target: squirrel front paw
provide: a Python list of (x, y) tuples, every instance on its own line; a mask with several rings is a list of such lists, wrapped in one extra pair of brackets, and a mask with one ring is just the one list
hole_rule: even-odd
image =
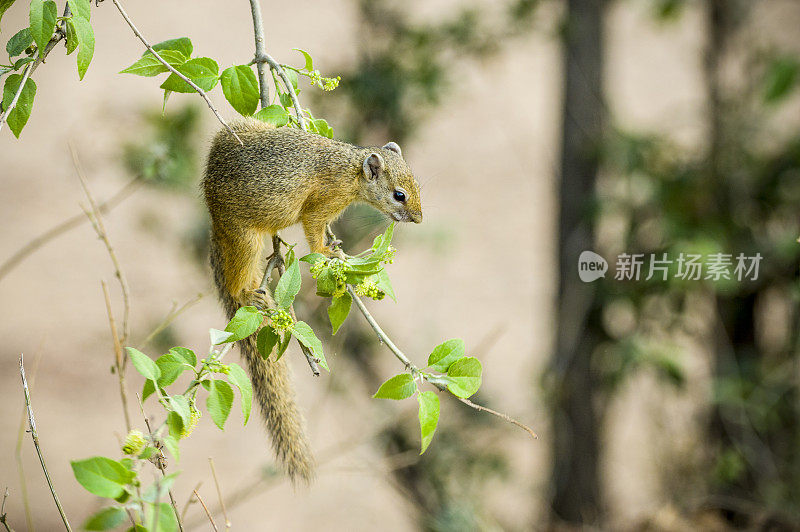
[(250, 292), (248, 299), (250, 305), (254, 306), (260, 310), (267, 310), (270, 306), (270, 298), (266, 291), (260, 288)]

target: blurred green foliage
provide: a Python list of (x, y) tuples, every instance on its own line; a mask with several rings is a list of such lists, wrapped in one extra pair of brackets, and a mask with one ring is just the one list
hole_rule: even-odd
[(155, 184), (177, 189), (192, 187), (197, 182), (198, 172), (197, 136), (199, 127), (200, 111), (197, 106), (187, 105), (178, 110), (164, 113), (156, 112), (144, 113), (145, 131), (141, 138), (123, 145), (123, 160), (128, 171), (134, 175), (139, 175)]
[[(620, 334), (615, 320), (605, 320), (610, 352), (596, 359), (611, 386), (623, 381), (621, 373), (637, 367), (636, 361), (647, 361), (673, 382), (680, 383), (686, 379), (677, 348), (667, 348), (663, 339), (697, 334), (697, 321), (705, 321), (712, 341), (714, 375), (709, 446), (710, 458), (708, 478), (710, 492), (738, 498), (781, 515), (800, 515), (800, 387), (796, 369), (800, 359), (800, 293), (798, 289), (800, 220), (800, 134), (777, 135), (771, 117), (797, 95), (797, 57), (784, 54), (755, 54), (761, 82), (726, 90), (720, 113), (719, 141), (712, 157), (705, 147), (684, 147), (661, 135), (613, 131), (608, 137), (602, 154), (606, 172), (592, 215), (603, 236), (608, 257), (623, 251), (677, 257), (680, 252), (761, 254), (763, 258), (757, 281), (683, 281), (670, 276), (668, 281), (634, 282), (602, 281), (599, 289), (604, 313), (624, 302), (631, 326)], [(602, 232), (603, 226), (621, 229)]]
[(342, 76), (340, 90), (316, 99), (327, 115), (341, 112), (342, 138), (358, 141), (368, 134), (385, 133), (387, 137), (400, 142), (411, 136), (421, 122), (430, 118), (429, 111), (441, 103), (442, 98), (453, 90), (453, 74), (458, 60), (484, 59), (497, 52), (513, 38), (530, 32), (539, 0), (517, 0), (489, 7), (456, 7), (437, 20), (413, 21), (404, 3), (394, 0), (357, 0), (362, 37), (358, 60), (352, 67), (336, 69)]

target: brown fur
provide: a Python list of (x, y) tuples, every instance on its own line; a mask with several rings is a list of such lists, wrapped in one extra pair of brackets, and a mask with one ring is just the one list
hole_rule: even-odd
[[(292, 128), (277, 129), (254, 119), (242, 119), (231, 125), (243, 142), (243, 146), (224, 129), (216, 135), (209, 153), (203, 184), (206, 202), (211, 216), (211, 263), (221, 300), (230, 319), (241, 305), (253, 304), (253, 294), (263, 276), (263, 238), (296, 223), (302, 223), (311, 251), (330, 253), (324, 242), (325, 225), (335, 219), (351, 203), (358, 201), (370, 204), (398, 221), (422, 221), (419, 187), (395, 144), (382, 147), (359, 147)], [(292, 479), (310, 480), (313, 475), (314, 461), (305, 436), (303, 422), (296, 406), (287, 365), (284, 359), (263, 361), (256, 348), (254, 336), (239, 342), (240, 350), (248, 365), (254, 389), (277, 455)], [(392, 198), (396, 189), (405, 191), (406, 201), (401, 203)]]

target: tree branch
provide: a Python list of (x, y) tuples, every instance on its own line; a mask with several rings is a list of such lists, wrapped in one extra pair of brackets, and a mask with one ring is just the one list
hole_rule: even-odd
[[(184, 532), (182, 520), (171, 488), (168, 492), (171, 505), (177, 521), (179, 531)], [(148, 418), (145, 413), (141, 399), (138, 393), (136, 395), (140, 410), (152, 442), (156, 442), (156, 439)], [(157, 446), (158, 458), (153, 464), (161, 473), (163, 479), (166, 475), (165, 470), (166, 467), (163, 454), (163, 449)], [(157, 492), (159, 491), (157, 487)]]
[(202, 97), (220, 122), (236, 139), (243, 146), (243, 142), (222, 117), (207, 95), (205, 91), (188, 78), (179, 72), (171, 65), (164, 60), (152, 47), (136, 27), (118, 0), (112, 0), (112, 1), (128, 25), (134, 33), (145, 46), (149, 52), (171, 72), (187, 83), (191, 87)]
[(109, 322), (110, 329), (114, 346), (115, 358), (115, 367), (119, 383), (119, 388), (127, 432), (131, 432), (132, 426), (128, 409), (128, 404), (127, 391), (125, 379), (124, 356), (111, 306), (107, 285), (105, 281), (101, 281)]
[[(130, 309), (130, 299), (128, 283), (106, 231), (101, 214), (89, 187), (77, 154), (73, 145), (70, 142), (70, 152), (73, 160), (73, 164), (85, 194), (91, 206), (91, 210), (85, 210), (86, 215), (89, 219), (96, 232), (105, 245), (112, 262), (115, 269), (115, 274), (120, 284), (123, 297), (124, 310), (123, 319), (123, 333), (119, 340), (120, 345), (126, 345), (130, 331), (129, 325)], [(126, 357), (123, 357), (123, 368), (125, 363)]]
[[(38, 249), (47, 243), (66, 232), (78, 226), (82, 223), (88, 220), (85, 214), (76, 214), (53, 227), (47, 231), (36, 237), (31, 240), (0, 265), (0, 281), (6, 276), (22, 261)], [(98, 205), (98, 212), (105, 214), (112, 209), (131, 194), (143, 182), (143, 178), (139, 176), (128, 182), (125, 186), (104, 202)]]
[[(255, 49), (255, 57), (258, 58), (266, 55), (263, 22), (259, 0), (250, 0), (254, 31)], [(257, 67), (260, 91), (260, 100), (262, 108), (269, 106), (269, 90), (267, 78), (267, 71), (263, 62), (258, 62)]]
[(258, 55), (250, 62), (259, 65), (265, 63), (269, 64), (270, 68), (276, 72), (283, 82), (292, 101), (297, 119), (302, 130), (307, 131), (307, 125), (294, 87), (280, 64), (273, 59), (270, 55), (263, 53), (263, 55)]
[(23, 355), (21, 354), (19, 360), (19, 366), (28, 418), (29, 428), (36, 451), (50, 490), (66, 530), (71, 532), (72, 530), (64, 511), (47, 469), (45, 461), (41, 450), (32, 407), (24, 368)]

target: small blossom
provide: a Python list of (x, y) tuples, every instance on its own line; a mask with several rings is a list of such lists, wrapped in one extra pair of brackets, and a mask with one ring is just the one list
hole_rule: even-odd
[(180, 438), (185, 438), (189, 436), (193, 431), (196, 427), (202, 414), (201, 412), (192, 405), (191, 408), (191, 416), (188, 425), (184, 426), (180, 434)]
[(363, 282), (357, 286), (355, 290), (357, 295), (371, 298), (375, 300), (382, 300), (385, 296), (385, 292), (379, 289), (376, 283), (372, 280), (368, 280)]
[(122, 452), (127, 455), (137, 456), (143, 451), (146, 445), (146, 441), (142, 432), (138, 430), (131, 430), (128, 434), (122, 447)]
[(287, 311), (280, 309), (274, 311), (270, 316), (271, 321), (273, 329), (279, 332), (288, 329), (293, 326), (294, 322), (293, 318)]

